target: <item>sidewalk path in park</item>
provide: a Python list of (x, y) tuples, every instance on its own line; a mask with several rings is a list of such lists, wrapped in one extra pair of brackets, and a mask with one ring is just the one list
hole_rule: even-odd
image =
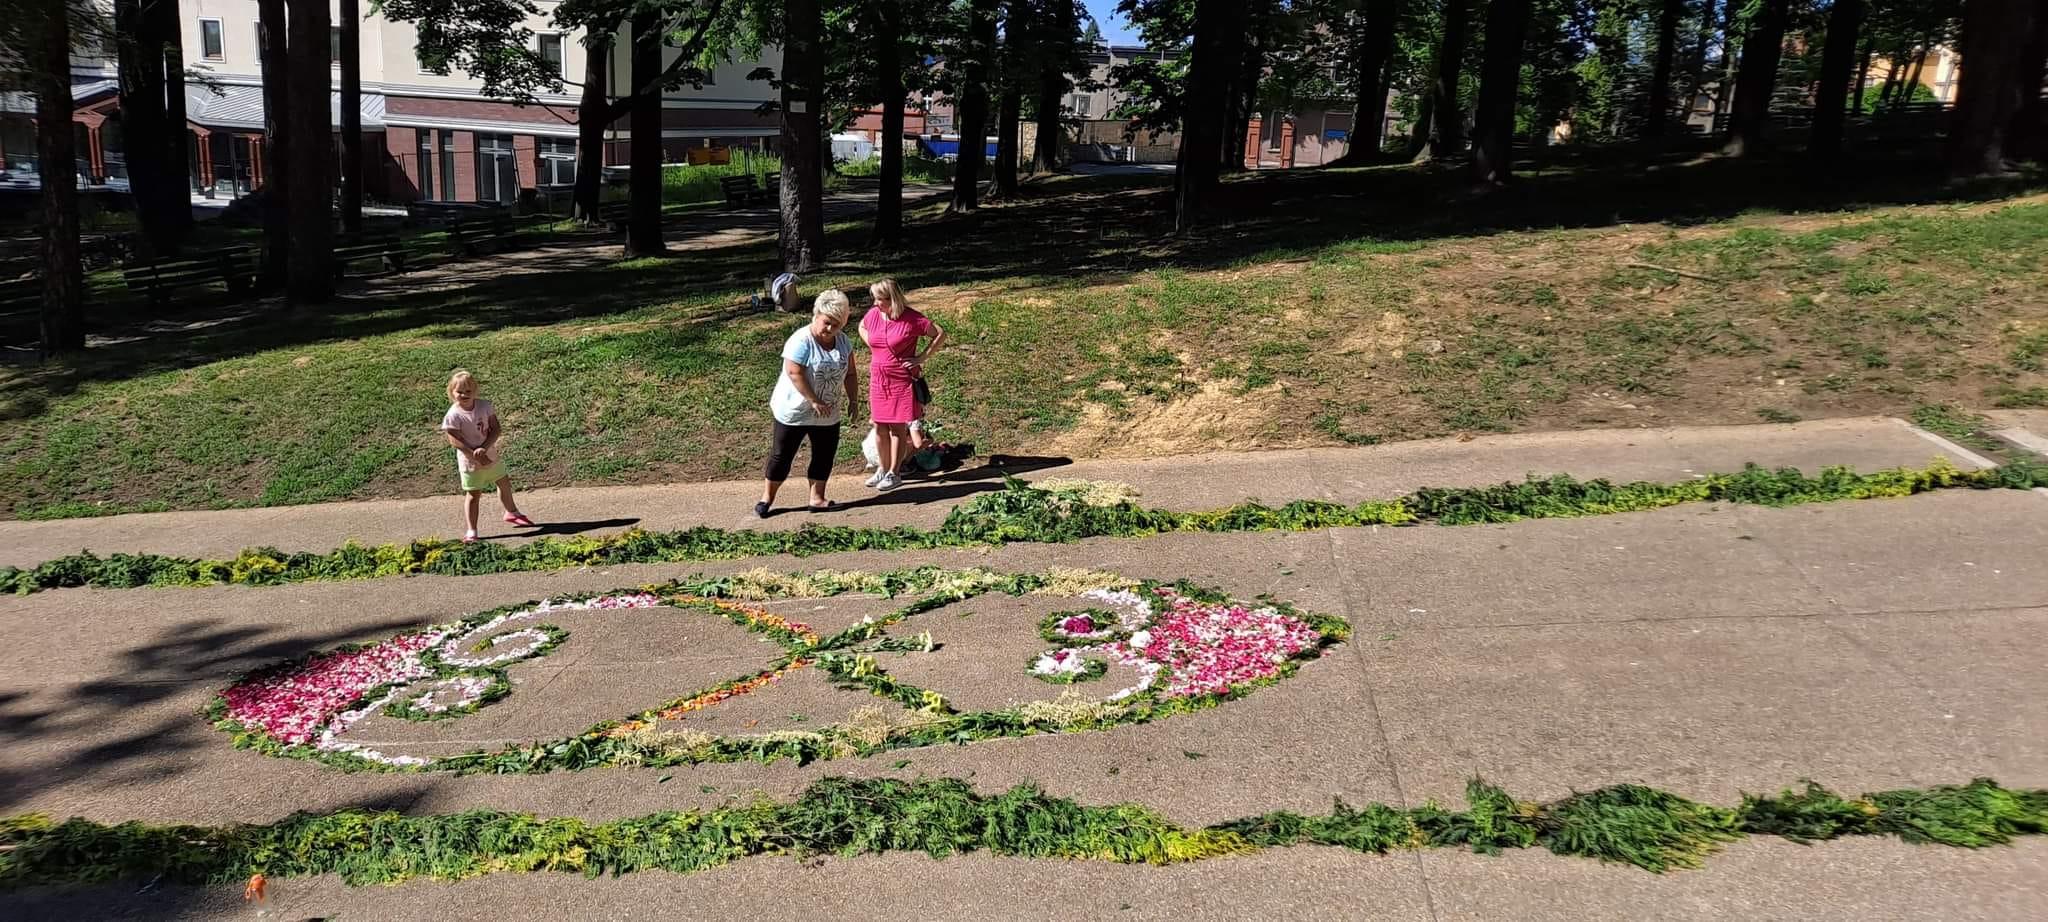
[[(631, 527), (661, 531), (704, 525), (732, 528), (787, 529), (810, 523), (858, 526), (936, 525), (959, 503), (978, 493), (1001, 488), (1006, 471), (1027, 480), (1078, 478), (1123, 482), (1139, 490), (1142, 505), (1187, 511), (1221, 508), (1250, 498), (1275, 505), (1302, 498), (1345, 502), (1393, 498), (1424, 486), (1477, 486), (1563, 472), (1581, 478), (1675, 481), (1701, 474), (1738, 471), (1745, 463), (1807, 470), (1838, 464), (1864, 471), (1926, 464), (1937, 458), (1972, 467), (1970, 454), (1894, 419), (1870, 416), (1782, 425), (1579, 431), (1406, 442), (1381, 446), (1199, 455), (1146, 460), (1087, 461), (1009, 456), (975, 457), (962, 470), (918, 480), (892, 493), (876, 494), (851, 473), (835, 477), (830, 492), (843, 508), (819, 515), (804, 511), (805, 487), (801, 478), (786, 483), (777, 513), (763, 521), (752, 514), (761, 481), (547, 489), (521, 492), (520, 505), (552, 534), (605, 534)], [(454, 494), (427, 498), (57, 520), (0, 522), (0, 565), (26, 566), (80, 549), (227, 558), (246, 547), (325, 551), (351, 540), (371, 545), (461, 534), (460, 505)], [(500, 524), (495, 501), (486, 497), (482, 531), (494, 540), (519, 542), (522, 532)]]
[[(608, 819), (793, 796), (824, 776), (960, 778), (987, 794), (1027, 781), (1086, 804), (1141, 803), (1184, 825), (1209, 824), (1277, 810), (1324, 814), (1332, 802), (1462, 805), (1465, 780), (1478, 775), (1529, 801), (1633, 781), (1720, 806), (1812, 779), (1846, 794), (1994, 778), (2012, 788), (2048, 788), (2048, 569), (2048, 497), (2010, 491), (1954, 492), (1775, 509), (1720, 504), (1492, 526), (1205, 534), (1008, 547), (279, 586), (57, 591), (0, 599), (11, 642), (0, 646), (0, 813), (219, 824), (362, 806), (433, 815), (482, 808)], [(311, 652), (536, 598), (754, 567), (891, 569), (928, 563), (1022, 572), (1077, 565), (1276, 598), (1351, 621), (1354, 638), (1282, 682), (1211, 710), (1110, 730), (909, 749), (870, 758), (482, 776), (357, 772), (235, 749), (196, 712), (239, 673)], [(1493, 858), (1448, 849), (1373, 855), (1319, 847), (1280, 848), (1164, 868), (970, 855), (747, 860), (693, 875), (643, 872), (612, 880), (544, 872), (352, 889), (331, 878), (271, 881), (272, 917), (406, 919), (819, 917), (1115, 919), (1870, 919), (2019, 920), (2048, 916), (2048, 840), (1974, 850), (1855, 838), (1804, 846), (1760, 836), (1666, 876), (1526, 848)], [(1591, 433), (1112, 464), (1039, 471), (1132, 481), (1157, 504), (1200, 509), (1244, 498), (1392, 496), (1423, 483), (1486, 483), (1532, 471), (1667, 480), (1742, 464), (1916, 466), (1948, 451), (1893, 420), (1848, 420), (1795, 426)], [(593, 620), (548, 658), (512, 667), (518, 690), (476, 716), (420, 729), (444, 742), (481, 746), (549, 736), (667, 699), (699, 674), (734, 675), (753, 639), (624, 612), (612, 637)], [(448, 511), (440, 500), (70, 522), (65, 545), (37, 544), (4, 525), (10, 555), (47, 556), (72, 545), (212, 553), (254, 542), (323, 547), (350, 534), (385, 541)], [(1020, 602), (974, 599), (919, 616), (941, 646), (918, 680), (961, 700), (1050, 693), (1021, 674), (1038, 642)], [(123, 883), (0, 893), (0, 918), (211, 918), (249, 915), (237, 889)], [(537, 493), (589, 517), (620, 509), (656, 528), (737, 523), (743, 485)], [(834, 720), (829, 685), (787, 681), (734, 701), (765, 731)], [(773, 604), (824, 629), (878, 609), (853, 598)], [(866, 508), (864, 522), (933, 521), (939, 503)]]

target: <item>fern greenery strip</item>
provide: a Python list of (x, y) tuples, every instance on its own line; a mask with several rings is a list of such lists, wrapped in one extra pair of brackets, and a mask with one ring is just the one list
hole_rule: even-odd
[(788, 803), (763, 801), (700, 812), (666, 812), (606, 822), (488, 811), (426, 816), (354, 810), (324, 815), (296, 814), (268, 825), (201, 826), (107, 825), (76, 818), (59, 824), (39, 815), (0, 819), (0, 887), (138, 879), (220, 884), (265, 877), (301, 877), (335, 872), (352, 885), (419, 879), (461, 879), (495, 872), (566, 871), (592, 877), (653, 869), (688, 873), (756, 855), (855, 855), (896, 851), (923, 852), (936, 857), (984, 851), (994, 855), (1164, 864), (1301, 844), (1336, 846), (1369, 853), (1452, 846), (1487, 853), (1533, 847), (1656, 871), (1696, 867), (1725, 844), (1748, 835), (1776, 835), (1804, 842), (1854, 835), (1891, 835), (1912, 842), (1975, 848), (2048, 831), (2048, 790), (2014, 791), (1982, 778), (1965, 785), (1841, 797), (1816, 785), (1719, 808), (1635, 784), (1611, 786), (1548, 803), (1525, 803), (1480, 780), (1469, 783), (1466, 809), (1336, 806), (1318, 817), (1282, 812), (1196, 829), (1181, 827), (1142, 805), (1086, 806), (1027, 785), (985, 796), (964, 781), (825, 778)]
[(956, 507), (936, 529), (809, 526), (783, 533), (701, 527), (665, 532), (631, 530), (613, 535), (542, 539), (516, 546), (431, 539), (372, 547), (351, 544), (327, 553), (288, 553), (272, 548), (250, 548), (229, 561), (148, 554), (73, 554), (29, 568), (0, 567), (0, 588), (18, 593), (79, 586), (118, 588), (227, 584), (272, 585), (304, 581), (366, 579), (417, 573), (468, 575), (638, 563), (661, 563), (866, 550), (922, 549), (1029, 542), (1067, 542), (1096, 537), (1137, 537), (1169, 532), (1297, 531), (1375, 525), (1504, 523), (1524, 519), (1601, 515), (1701, 502), (1725, 502), (1773, 506), (1908, 495), (1944, 489), (2025, 489), (2048, 485), (2048, 466), (2020, 462), (1989, 470), (1961, 471), (1941, 461), (1923, 469), (1891, 469), (1867, 474), (1833, 466), (1812, 477), (1794, 469), (1768, 470), (1752, 465), (1738, 473), (1709, 475), (1675, 483), (1582, 481), (1564, 475), (1480, 488), (1427, 488), (1398, 499), (1350, 505), (1304, 499), (1274, 508), (1249, 502), (1218, 511), (1187, 513), (1138, 506), (1127, 499), (1093, 505), (1087, 488), (1037, 489), (1013, 479)]

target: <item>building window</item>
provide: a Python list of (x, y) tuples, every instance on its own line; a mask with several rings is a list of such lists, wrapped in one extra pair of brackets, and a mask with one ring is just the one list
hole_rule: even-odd
[(455, 200), (455, 165), (453, 132), (448, 130), (438, 130), (440, 154), (439, 163), (440, 186), (443, 200)]
[(222, 21), (218, 19), (201, 19), (199, 23), (201, 36), (202, 54), (205, 59), (218, 61), (224, 57), (224, 39), (222, 29)]
[(567, 77), (564, 47), (564, 36), (560, 34), (539, 34), (537, 38), (539, 56), (555, 75)]
[(432, 145), (433, 132), (428, 129), (421, 129), (416, 132), (417, 138), (416, 144), (417, 174), (421, 201), (430, 201), (435, 199), (434, 152)]
[(538, 182), (543, 187), (559, 187), (574, 186), (576, 179), (576, 139), (542, 138), (538, 140), (539, 169)]
[(330, 28), (330, 63), (337, 66), (341, 60), (341, 30), (339, 26)]
[(477, 134), (475, 158), (476, 164), (477, 201), (487, 203), (496, 202), (509, 204), (515, 200), (518, 182), (512, 136), (503, 134)]
[(1077, 115), (1085, 118), (1091, 116), (1092, 104), (1092, 97), (1085, 95), (1077, 95), (1075, 99), (1075, 111)]

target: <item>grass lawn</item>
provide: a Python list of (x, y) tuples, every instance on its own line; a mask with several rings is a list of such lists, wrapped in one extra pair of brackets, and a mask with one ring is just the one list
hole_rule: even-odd
[[(854, 287), (893, 274), (953, 336), (934, 366), (935, 418), (985, 452), (1117, 456), (1405, 439), (1477, 431), (1772, 421), (1952, 405), (2048, 406), (2048, 204), (2025, 179), (1972, 187), (1935, 184), (1917, 161), (1881, 160), (1818, 177), (1795, 165), (1672, 158), (1650, 165), (1562, 155), (1537, 166), (1515, 190), (1473, 199), (1455, 172), (1405, 166), (1238, 176), (1226, 186), (1227, 223), (1186, 239), (1165, 234), (1163, 177), (1065, 177), (1029, 186), (1025, 197), (959, 219), (916, 208), (902, 249), (874, 250), (859, 219), (833, 225), (830, 271), (804, 280), (806, 296), (828, 283)], [(801, 320), (744, 311), (745, 293), (775, 269), (768, 243), (698, 250), (679, 242), (670, 258), (610, 261), (584, 253), (507, 259), (446, 285), (386, 279), (318, 312), (274, 313), (103, 346), (71, 364), (0, 369), (0, 495), (16, 518), (428, 494), (453, 490), (452, 459), (434, 432), (449, 369), (470, 367), (505, 416), (512, 470), (528, 486), (754, 477), (765, 445), (765, 406), (782, 340)]]

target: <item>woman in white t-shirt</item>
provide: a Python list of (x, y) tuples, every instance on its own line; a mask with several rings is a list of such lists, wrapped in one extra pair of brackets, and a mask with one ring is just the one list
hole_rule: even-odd
[(843, 332), (850, 315), (850, 303), (843, 293), (833, 288), (820, 294), (814, 302), (811, 322), (788, 337), (781, 354), (782, 368), (769, 402), (773, 421), (772, 449), (765, 466), (766, 481), (763, 498), (754, 505), (757, 518), (769, 515), (778, 491), (788, 477), (799, 445), (808, 440), (811, 453), (807, 469), (811, 510), (832, 509), (836, 504), (826, 498), (826, 487), (836, 455), (844, 418), (857, 401), (850, 340)]

